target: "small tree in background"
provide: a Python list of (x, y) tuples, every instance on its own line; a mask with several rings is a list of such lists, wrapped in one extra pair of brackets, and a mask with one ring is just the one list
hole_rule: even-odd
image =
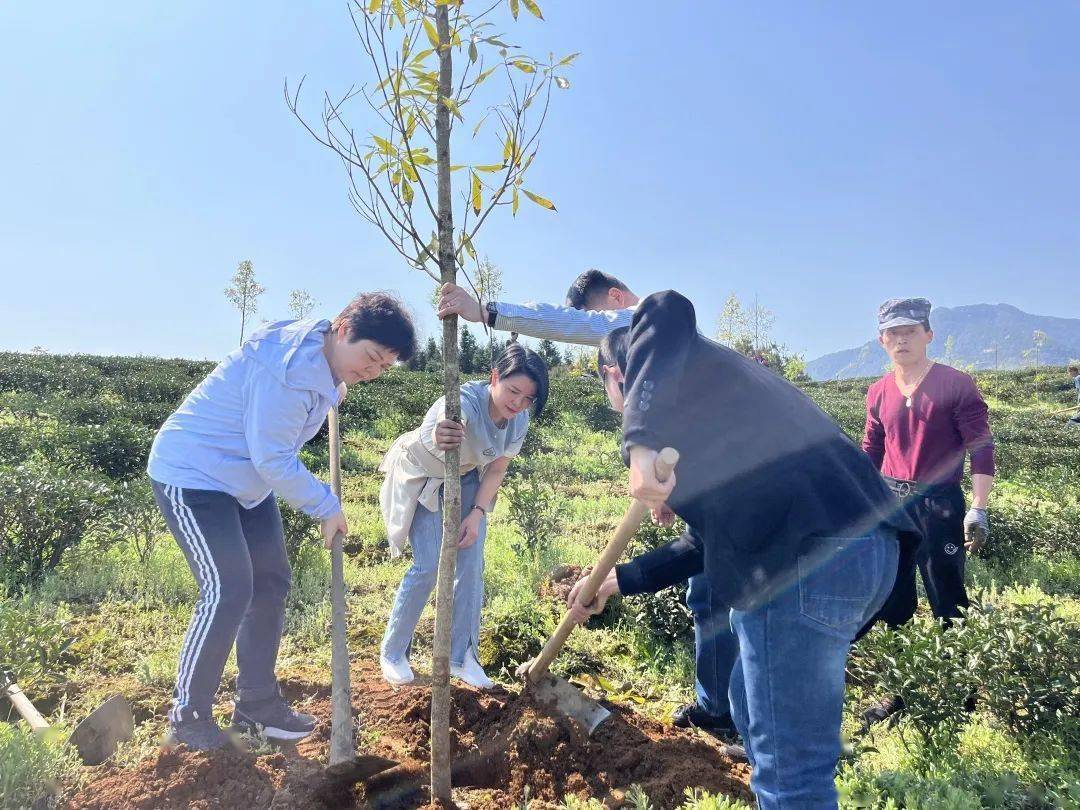
[(463, 373), (470, 374), (485, 370), (485, 363), (478, 343), (469, 328), (462, 326), (459, 351), (460, 357), (460, 368)]
[(266, 290), (255, 279), (253, 265), (249, 259), (240, 262), (232, 279), (232, 285), (224, 290), (227, 299), (241, 312), (240, 344), (243, 343), (247, 319), (258, 311), (258, 297)]
[(562, 356), (557, 346), (552, 340), (545, 338), (540, 341), (537, 352), (540, 356), (550, 368), (554, 368), (558, 366), (562, 363)]
[[(486, 257), (476, 265), (476, 290), (479, 300), (483, 303), (498, 300), (503, 290), (501, 269)], [(488, 344), (490, 360), (489, 367), (494, 367), (497, 355), (495, 349), (496, 343), (493, 332), (485, 323), (484, 327), (488, 334)]]
[(289, 311), (296, 320), (304, 320), (319, 304), (308, 291), (301, 289), (295, 289), (290, 291), (288, 305)]
[(722, 344), (732, 348), (739, 342), (747, 337), (747, 327), (746, 314), (736, 294), (731, 292), (718, 318), (716, 340)]

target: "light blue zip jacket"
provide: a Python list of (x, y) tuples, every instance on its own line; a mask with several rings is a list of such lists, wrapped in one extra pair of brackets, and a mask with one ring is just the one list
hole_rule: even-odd
[(238, 349), (230, 354), (194, 389), (160, 429), (153, 443), (148, 464), (149, 477), (165, 485), (225, 492), (237, 499), (244, 508), (254, 508), (273, 492), (294, 507), (321, 521), (337, 513), (341, 505), (328, 486), (310, 473), (297, 457), (301, 447), (319, 431), (331, 407), (339, 402), (339, 392), (323, 350), (325, 336), (331, 328), (329, 320), (278, 321), (257, 332)]

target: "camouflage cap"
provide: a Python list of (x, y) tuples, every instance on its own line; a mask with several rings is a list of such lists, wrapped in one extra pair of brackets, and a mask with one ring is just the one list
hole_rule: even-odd
[(929, 319), (931, 307), (930, 301), (924, 298), (899, 298), (887, 300), (878, 307), (878, 326), (879, 332), (893, 327), (923, 324), (928, 329), (930, 328)]

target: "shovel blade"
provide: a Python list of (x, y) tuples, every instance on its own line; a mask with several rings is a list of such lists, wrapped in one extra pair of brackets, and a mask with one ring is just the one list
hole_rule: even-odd
[(134, 727), (134, 719), (130, 703), (122, 695), (113, 695), (78, 724), (70, 738), (70, 742), (75, 745), (83, 762), (88, 765), (100, 765), (114, 753), (119, 742), (132, 739)]
[(565, 680), (546, 673), (540, 680), (531, 683), (531, 687), (540, 704), (556, 710), (577, 723), (590, 735), (603, 722), (610, 716), (610, 712), (599, 703), (583, 694), (580, 690)]

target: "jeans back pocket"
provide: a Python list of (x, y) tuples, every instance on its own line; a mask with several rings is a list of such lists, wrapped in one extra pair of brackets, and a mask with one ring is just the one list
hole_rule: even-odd
[(852, 637), (864, 621), (869, 606), (880, 588), (880, 539), (874, 535), (854, 538), (822, 538), (814, 551), (798, 556), (799, 581), (798, 586), (799, 608), (801, 615), (818, 627), (839, 636)]

